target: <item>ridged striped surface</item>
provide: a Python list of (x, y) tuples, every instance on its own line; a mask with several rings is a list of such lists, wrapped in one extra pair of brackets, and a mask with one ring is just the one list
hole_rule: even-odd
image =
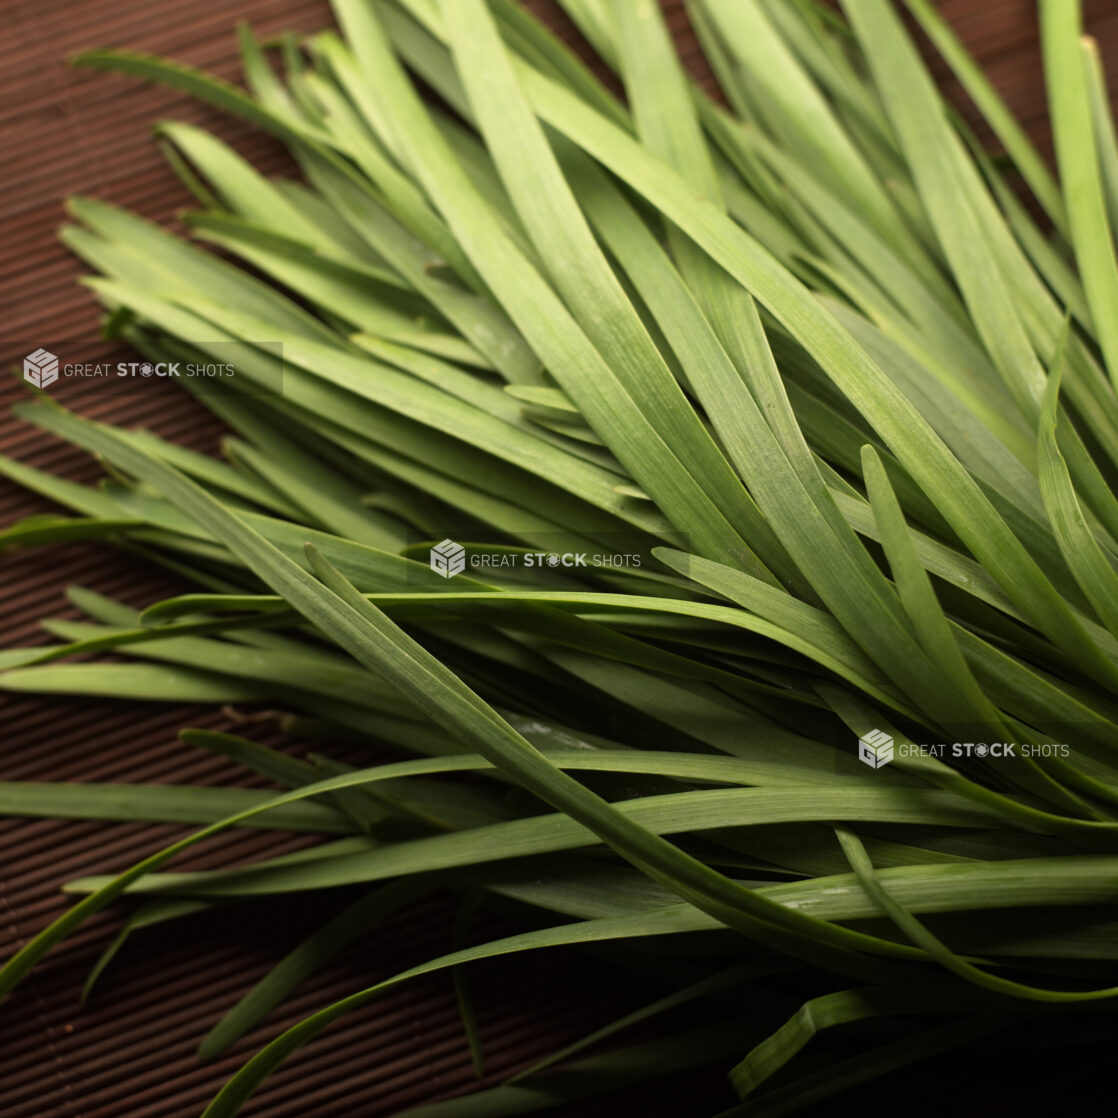
[[(331, 20), (323, 0), (148, 0), (123, 4), (106, 0), (8, 0), (0, 49), (0, 113), (5, 167), (0, 206), (4, 251), (0, 264), (0, 363), (6, 371), (40, 345), (70, 362), (129, 360), (127, 351), (98, 339), (96, 308), (75, 280), (81, 268), (54, 240), (67, 194), (82, 192), (123, 205), (173, 227), (175, 211), (190, 201), (151, 141), (149, 125), (167, 116), (211, 126), (267, 173), (284, 173), (291, 165), (275, 142), (185, 98), (126, 79), (67, 69), (63, 60), (76, 50), (107, 45), (164, 53), (237, 80), (233, 22), (247, 18), (261, 37), (320, 28)], [(0, 1112), (9, 1118), (169, 1118), (197, 1114), (236, 1065), (266, 1038), (328, 1001), (449, 947), (454, 908), (447, 898), (431, 898), (398, 916), (306, 987), (222, 1062), (200, 1067), (193, 1049), (215, 1019), (306, 931), (339, 906), (343, 898), (326, 896), (295, 922), (282, 906), (229, 910), (210, 929), (197, 922), (139, 934), (108, 972), (98, 997), (83, 1008), (77, 996), (90, 965), (121, 921), (115, 912), (99, 916), (45, 963), (0, 1012)], [(448, 980), (432, 979), (404, 988), (339, 1024), (290, 1061), (254, 1099), (246, 1113), (274, 1118), (371, 1117), (468, 1088), (474, 1080)], [(229, 765), (176, 742), (182, 725), (237, 729), (231, 718), (213, 709), (1, 696), (0, 778), (251, 784)], [(485, 964), (474, 976), (491, 1082), (638, 1003), (637, 987), (593, 964), (576, 983), (571, 955)], [(59, 884), (80, 874), (122, 869), (181, 832), (178, 828), (76, 822), (0, 820), (0, 956), (5, 956), (66, 907)], [(74, 616), (62, 593), (76, 582), (139, 605), (184, 588), (172, 578), (105, 547), (74, 545), (5, 556), (0, 581), (0, 621), (4, 646), (41, 641), (38, 618)], [(1033, 135), (1048, 145), (1032, 0), (947, 0), (941, 5)], [(187, 446), (215, 452), (221, 428), (191, 400), (161, 384), (70, 383), (51, 391), (68, 406), (106, 421), (144, 426)], [(1062, 1079), (1093, 1063), (1089, 1048), (1073, 1067), (1048, 1075), (1048, 1090), (1011, 1088), (1028, 1065), (992, 1057), (981, 1062), (974, 1114), (1046, 1114)], [(92, 460), (17, 423), (6, 412), (23, 390), (5, 377), (0, 451), (84, 482), (100, 474)], [(223, 838), (182, 860), (182, 868), (198, 868), (292, 850), (308, 840), (249, 831)], [(697, 1095), (685, 1084), (649, 1089), (627, 1110), (667, 1118), (713, 1113), (730, 1098), (717, 1090)], [(907, 1072), (909, 1113), (940, 1113), (959, 1084), (937, 1068)], [(1087, 25), (1118, 65), (1118, 6), (1111, 0), (1087, 0)], [(50, 508), (48, 503), (0, 481), (0, 525)], [(887, 1083), (848, 1098), (863, 1115), (893, 1114)], [(704, 73), (678, 0), (665, 1), (687, 61)], [(527, 5), (569, 36), (571, 29), (550, 0), (526, 0)], [(574, 1108), (579, 1118), (617, 1113), (609, 1102)], [(272, 743), (267, 727), (252, 726), (253, 736)], [(481, 918), (478, 934), (500, 927)]]

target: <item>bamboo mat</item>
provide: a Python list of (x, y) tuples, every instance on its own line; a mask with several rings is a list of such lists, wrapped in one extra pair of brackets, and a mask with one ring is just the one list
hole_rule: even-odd
[[(234, 22), (248, 19), (260, 37), (316, 30), (332, 22), (324, 0), (7, 0), (0, 52), (0, 125), (5, 163), (0, 198), (4, 253), (0, 261), (0, 364), (6, 372), (39, 346), (71, 362), (129, 360), (120, 346), (99, 340), (95, 304), (75, 282), (82, 269), (54, 239), (66, 195), (82, 192), (122, 205), (178, 230), (175, 212), (190, 202), (150, 138), (150, 124), (168, 117), (212, 127), (265, 173), (285, 173), (291, 164), (274, 140), (174, 93), (122, 78), (68, 69), (64, 59), (77, 50), (106, 45), (165, 54), (237, 81)], [(345, 898), (327, 896), (297, 920), (282, 909), (230, 910), (207, 929), (196, 922), (136, 935), (85, 1006), (77, 998), (90, 965), (122, 921), (117, 911), (100, 915), (38, 969), (0, 1012), (0, 1113), (10, 1118), (167, 1118), (196, 1115), (240, 1062), (280, 1029), (335, 998), (449, 948), (455, 909), (448, 898), (433, 897), (402, 913), (317, 977), (220, 1062), (202, 1067), (193, 1050), (210, 1025), (304, 934), (338, 908)], [(476, 1083), (448, 979), (432, 979), (407, 986), (333, 1027), (287, 1063), (245, 1110), (262, 1118), (375, 1118), (411, 1105), (467, 1090)], [(84, 780), (252, 784), (226, 763), (179, 744), (174, 736), (182, 725), (239, 730), (231, 718), (210, 708), (1, 696), (0, 780)], [(473, 975), (490, 1083), (640, 1004), (638, 984), (567, 953), (482, 965)], [(0, 819), (0, 957), (5, 957), (65, 908), (59, 884), (82, 873), (118, 871), (183, 832), (173, 827)], [(979, 1115), (1040, 1115), (1069, 1109), (1064, 1083), (1076, 1083), (1074, 1114), (1094, 1108), (1081, 1080), (1102, 1086), (1105, 1054), (1086, 1046), (1038, 1085), (1027, 1061), (1011, 1054), (952, 1057), (952, 1071), (922, 1066), (841, 1099), (865, 1118), (892, 1114), (891, 1084), (903, 1082), (909, 1114), (939, 1114), (964, 1083)], [(102, 546), (72, 545), (5, 556), (0, 574), (1, 646), (43, 641), (37, 618), (77, 616), (65, 601), (64, 588), (77, 582), (138, 606), (186, 587), (154, 568)], [(1049, 147), (1033, 0), (946, 0), (940, 5), (1038, 142)], [(220, 425), (182, 393), (148, 382), (133, 390), (69, 382), (55, 389), (58, 400), (93, 418), (139, 426), (198, 450), (217, 451)], [(727, 1090), (686, 1078), (629, 1095), (623, 1109), (608, 1101), (567, 1111), (582, 1118), (632, 1111), (656, 1118), (700, 1118), (732, 1103)], [(0, 392), (0, 452), (88, 483), (100, 474), (92, 460), (18, 423), (7, 411), (23, 391), (5, 375)], [(221, 839), (180, 862), (182, 868), (203, 868), (295, 849), (306, 840), (248, 832)], [(1118, 3), (1086, 0), (1087, 23), (1118, 79)], [(5, 481), (0, 481), (0, 526), (52, 507)], [(664, 3), (687, 63), (709, 80), (677, 0)], [(525, 0), (527, 6), (573, 41), (577, 39), (552, 0)], [(257, 725), (253, 737), (300, 752)], [(968, 113), (955, 85), (937, 66), (945, 87)], [(476, 934), (501, 930), (494, 917), (484, 917)]]

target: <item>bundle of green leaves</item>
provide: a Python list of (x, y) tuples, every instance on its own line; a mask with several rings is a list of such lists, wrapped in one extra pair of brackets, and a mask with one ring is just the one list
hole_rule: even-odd
[[(431, 1116), (518, 1114), (699, 1065), (729, 1077), (743, 1102), (726, 1114), (781, 1115), (851, 1084), (1002, 1028), (1108, 1010), (1117, 991), (1118, 751), (1118, 398), (1118, 147), (1098, 61), (1074, 0), (1040, 0), (1040, 18), (1059, 182), (928, 0), (904, 0), (987, 120), (1005, 155), (992, 159), (940, 97), (891, 0), (844, 0), (846, 23), (812, 0), (692, 0), (687, 9), (730, 108), (703, 94), (678, 64), (657, 0), (565, 0), (564, 6), (625, 88), (621, 99), (512, 0), (335, 0), (341, 31), (282, 41), (279, 69), (243, 30), (245, 91), (156, 57), (98, 50), (76, 61), (184, 89), (282, 139), (303, 171), (302, 181), (268, 181), (211, 133), (178, 123), (159, 127), (168, 157), (202, 204), (186, 221), (221, 257), (102, 202), (75, 198), (64, 242), (97, 272), (87, 281), (117, 331), (151, 362), (231, 363), (241, 388), (198, 395), (232, 430), (225, 461), (68, 413), (41, 392), (22, 417), (104, 459), (112, 480), (93, 490), (7, 460), (2, 472), (78, 514), (17, 523), (0, 537), (10, 547), (94, 536), (141, 552), (190, 578), (199, 590), (135, 611), (79, 588), (71, 594), (91, 623), (45, 622), (58, 644), (3, 653), (0, 687), (14, 691), (281, 705), (300, 734), (389, 745), (414, 758), (360, 769), (301, 761), (233, 736), (185, 730), (185, 743), (218, 751), (289, 790), (0, 784), (0, 812), (190, 822), (202, 828), (118, 876), (70, 882), (81, 901), (4, 965), (4, 994), (85, 919), (127, 894), (146, 896), (123, 934), (217, 904), (359, 886), (360, 894), (215, 1024), (201, 1051), (211, 1057), (264, 1018), (310, 971), (424, 890), (496, 895), (538, 911), (528, 932), (451, 953), (327, 1006), (270, 1042), (232, 1078), (205, 1113), (230, 1116), (286, 1056), (342, 1015), (410, 977), (512, 952), (588, 943), (630, 963), (652, 949), (688, 965), (645, 967), (651, 1004), (496, 1089), (413, 1112)], [(239, 825), (322, 834), (313, 857), (186, 874), (167, 864), (198, 840)], [(891, 1042), (772, 1088), (767, 1082), (821, 1030), (885, 1014), (897, 1023)], [(767, 1019), (759, 982), (813, 994), (792, 1019)], [(685, 1002), (709, 1005), (705, 1025), (679, 1029), (671, 1012)], [(618, 1034), (638, 1021), (661, 1031), (636, 1045)], [(136, 659), (62, 663), (100, 649)]]

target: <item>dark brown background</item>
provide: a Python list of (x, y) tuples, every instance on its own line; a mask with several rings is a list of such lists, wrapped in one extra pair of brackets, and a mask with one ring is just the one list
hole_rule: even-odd
[[(55, 241), (66, 195), (80, 191), (120, 204), (175, 227), (175, 211), (190, 201), (151, 143), (149, 127), (166, 116), (213, 127), (265, 172), (281, 173), (290, 166), (278, 145), (248, 127), (168, 91), (65, 67), (66, 56), (85, 47), (112, 46), (167, 54), (237, 81), (234, 21), (249, 19), (259, 36), (317, 30), (331, 21), (324, 0), (24, 0), (8, 0), (0, 49), (0, 115), (4, 160), (0, 280), (3, 319), (1, 452), (86, 482), (99, 476), (95, 462), (14, 421), (7, 410), (24, 392), (6, 373), (39, 345), (69, 361), (121, 360), (126, 353), (99, 340), (95, 305), (74, 282), (81, 269)], [(325, 897), (301, 922), (273, 912), (139, 935), (108, 974), (99, 996), (83, 1008), (76, 998), (86, 971), (120, 920), (114, 913), (98, 917), (36, 972), (0, 1013), (0, 1111), (12, 1118), (147, 1118), (195, 1115), (246, 1055), (298, 1017), (364, 984), (449, 948), (453, 906), (438, 897), (412, 908), (312, 982), (221, 1062), (202, 1068), (193, 1047), (220, 1013), (338, 902)], [(474, 1081), (448, 980), (434, 979), (409, 985), (334, 1028), (294, 1058), (262, 1090), (245, 1112), (270, 1118), (389, 1115), (402, 1106), (465, 1090)], [(182, 725), (233, 728), (214, 710), (89, 700), (16, 698), (1, 695), (0, 779), (239, 783), (233, 768), (176, 742)], [(641, 1002), (636, 986), (590, 968), (578, 984), (570, 982), (575, 960), (558, 955), (545, 961), (512, 960), (478, 968), (474, 979), (491, 1081)], [(171, 827), (0, 819), (0, 957), (5, 957), (64, 908), (58, 885), (76, 875), (122, 869), (180, 832)], [(0, 622), (4, 646), (42, 641), (37, 619), (71, 615), (63, 589), (78, 582), (140, 606), (183, 587), (157, 571), (105, 547), (76, 545), (5, 555), (0, 583)], [(1028, 1064), (1002, 1057), (953, 1059), (951, 1076), (926, 1066), (897, 1079), (908, 1109), (978, 1114), (1048, 1114), (1064, 1087), (1103, 1063), (1088, 1047), (1075, 1062), (1033, 1084)], [(1033, 0), (945, 0), (941, 6), (1031, 132), (1049, 148)], [(125, 394), (115, 385), (58, 384), (57, 397), (90, 416), (149, 428), (186, 445), (214, 453), (221, 432), (215, 421), (182, 393), (147, 382)], [(720, 1087), (698, 1091), (688, 1082), (644, 1092), (624, 1109), (672, 1118), (712, 1114), (732, 1100)], [(292, 848), (301, 841), (247, 832), (182, 861), (185, 869)], [(1087, 0), (1086, 21), (1113, 67), (1118, 65), (1118, 3)], [(0, 480), (0, 525), (49, 509), (48, 504)], [(889, 1082), (842, 1100), (869, 1116), (894, 1113)], [(706, 77), (677, 0), (664, 2), (687, 61)], [(524, 2), (573, 41), (571, 29), (550, 0)], [(575, 1108), (579, 1116), (616, 1113), (609, 1103)], [(965, 1107), (952, 1100), (956, 1090), (977, 1090)], [(1080, 1084), (1073, 1114), (1091, 1105)], [(962, 104), (952, 80), (944, 86)]]

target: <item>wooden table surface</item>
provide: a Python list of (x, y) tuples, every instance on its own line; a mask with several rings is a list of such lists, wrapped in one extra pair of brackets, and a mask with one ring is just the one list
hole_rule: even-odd
[[(68, 194), (84, 193), (122, 205), (173, 228), (189, 198), (151, 141), (150, 125), (168, 117), (213, 128), (266, 173), (283, 173), (291, 164), (274, 140), (173, 92), (65, 66), (70, 53), (99, 45), (167, 54), (232, 80), (239, 79), (233, 24), (248, 19), (260, 37), (316, 30), (332, 22), (325, 0), (7, 0), (0, 52), (0, 121), (3, 155), (0, 362), (6, 372), (39, 346), (72, 361), (122, 361), (128, 352), (98, 337), (98, 308), (75, 281), (83, 269), (54, 239)], [(164, 1118), (195, 1115), (243, 1058), (283, 1027), (332, 999), (449, 947), (454, 908), (437, 896), (403, 913), (306, 986), (222, 1061), (202, 1067), (193, 1049), (210, 1024), (307, 931), (340, 905), (326, 896), (301, 923), (261, 906), (250, 914), (234, 910), (210, 929), (188, 921), (172, 932), (140, 933), (108, 972), (97, 996), (83, 1007), (77, 997), (91, 962), (121, 923), (119, 913), (103, 913), (45, 963), (0, 1012), (0, 1111), (9, 1118)], [(449, 980), (434, 979), (409, 985), (334, 1027), (287, 1063), (244, 1111), (269, 1118), (371, 1118), (469, 1087), (474, 1082)], [(0, 778), (252, 784), (220, 759), (195, 753), (174, 738), (182, 725), (237, 730), (230, 717), (209, 708), (0, 696)], [(575, 985), (564, 954), (479, 967), (475, 984), (490, 1082), (641, 1003), (637, 987), (604, 972)], [(182, 831), (173, 827), (0, 819), (0, 957), (4, 957), (66, 907), (57, 887), (76, 875), (124, 868)], [(161, 572), (103, 546), (71, 545), (4, 556), (0, 578), (2, 647), (42, 641), (38, 618), (76, 616), (63, 594), (75, 582), (139, 605), (185, 588)], [(1030, 1083), (1030, 1064), (1006, 1055), (911, 1069), (903, 1076), (908, 1113), (1039, 1115), (1054, 1112), (1060, 1086), (1104, 1059), (1089, 1046), (1039, 1084)], [(940, 5), (1034, 137), (1049, 149), (1033, 0), (945, 0)], [(138, 389), (70, 383), (57, 387), (61, 402), (93, 417), (147, 428), (207, 453), (217, 451), (221, 426), (182, 393), (147, 381)], [(95, 462), (16, 421), (7, 411), (24, 390), (6, 376), (0, 389), (0, 452), (88, 483), (100, 475)], [(626, 1110), (666, 1118), (712, 1115), (732, 1100), (721, 1086), (697, 1090), (691, 1081), (643, 1090)], [(226, 838), (181, 863), (198, 868), (295, 848), (302, 840), (249, 833)], [(1086, 0), (1086, 22), (1118, 76), (1118, 2)], [(889, 1080), (837, 1100), (867, 1118), (894, 1114)], [(0, 526), (52, 506), (0, 480)], [(705, 73), (677, 0), (664, 2), (688, 64)], [(528, 6), (574, 41), (572, 30), (550, 0), (525, 0)], [(950, 1096), (970, 1074), (983, 1078), (968, 1085), (975, 1109), (959, 1110)], [(576, 1108), (579, 1118), (617, 1113), (610, 1101)], [(1087, 1113), (1093, 1105), (1081, 1086), (1077, 1105), (1058, 1104), (1071, 1113)], [(953, 80), (943, 78), (948, 93), (970, 114)], [(253, 736), (283, 746), (258, 726)]]

